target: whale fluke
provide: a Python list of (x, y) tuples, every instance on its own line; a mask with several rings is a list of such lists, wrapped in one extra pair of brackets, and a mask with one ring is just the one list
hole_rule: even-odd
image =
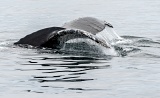
[(102, 21), (95, 18), (89, 17), (82, 17), (84, 18), (80, 18), (64, 24), (62, 27), (72, 29), (78, 29), (83, 30), (89, 32), (93, 34), (97, 34), (99, 32), (103, 31), (105, 29), (106, 23), (105, 21)]
[[(107, 47), (105, 48), (110, 48), (111, 46), (109, 42), (115, 39), (119, 39), (120, 37), (115, 33), (117, 32), (113, 32), (113, 26), (110, 24), (104, 21), (99, 20), (95, 18), (89, 17), (83, 17), (64, 24), (62, 27), (53, 27), (47, 28), (34, 32), (33, 33), (28, 35), (23, 38), (22, 38), (17, 42), (13, 44), (18, 45), (30, 45), (38, 47), (44, 47), (48, 48), (59, 49), (63, 47), (65, 43), (66, 42), (73, 39), (84, 38), (89, 39), (97, 43), (102, 46)], [(110, 34), (112, 38), (110, 39), (108, 38), (109, 36)], [(106, 28), (108, 29), (105, 29)]]

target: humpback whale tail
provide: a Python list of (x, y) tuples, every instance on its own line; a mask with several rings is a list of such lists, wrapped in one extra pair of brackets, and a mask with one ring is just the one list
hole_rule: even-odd
[(69, 40), (79, 39), (83, 40), (84, 39), (88, 39), (106, 48), (112, 48), (110, 43), (116, 40), (121, 40), (122, 38), (116, 34), (117, 33), (113, 30), (113, 26), (110, 24), (104, 21), (99, 20), (95, 18), (89, 17), (83, 17), (85, 18), (80, 18), (64, 24), (62, 27), (52, 27), (43, 29), (35, 32), (26, 36), (14, 44), (19, 45), (25, 45), (23, 44), (30, 45), (40, 47), (44, 47), (56, 49), (62, 49), (65, 43), (71, 41)]

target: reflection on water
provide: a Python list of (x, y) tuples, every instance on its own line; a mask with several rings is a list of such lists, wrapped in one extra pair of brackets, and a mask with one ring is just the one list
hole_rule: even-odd
[[(44, 88), (52, 88), (61, 89), (62, 91), (67, 90), (77, 90), (81, 91), (82, 90), (86, 91), (93, 90), (100, 90), (95, 88), (95, 89), (83, 87), (79, 88), (75, 87), (70, 87), (69, 84), (66, 88), (67, 83), (65, 82), (70, 82), (68, 83), (74, 82), (72, 83), (79, 82), (92, 81), (96, 79), (96, 77), (83, 77), (85, 76), (91, 71), (93, 70), (106, 69), (110, 68), (110, 66), (111, 65), (107, 64), (110, 59), (110, 57), (104, 59), (104, 58), (87, 57), (83, 56), (63, 56), (59, 58), (44, 57), (40, 57), (40, 56), (34, 58), (31, 56), (33, 58), (27, 58), (28, 60), (28, 62), (20, 64), (23, 66), (23, 67), (19, 69), (15, 69), (24, 72), (28, 72), (33, 73), (38, 72), (39, 74), (32, 75), (30, 79), (28, 80), (31, 82), (35, 82), (40, 83), (41, 86), (39, 87)], [(24, 91), (42, 93), (47, 91), (39, 90), (37, 91), (33, 89), (29, 89)], [(50, 83), (52, 84), (61, 83), (61, 85), (56, 85), (54, 88), (54, 85), (50, 85)], [(36, 66), (37, 68), (33, 68)], [(33, 66), (35, 66), (34, 67), (30, 67)], [(28, 67), (25, 67), (26, 66)]]

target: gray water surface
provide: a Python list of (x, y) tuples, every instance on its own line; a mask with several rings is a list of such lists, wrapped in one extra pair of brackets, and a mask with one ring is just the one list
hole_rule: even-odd
[[(0, 2), (0, 80), (0, 97), (3, 98), (29, 98), (27, 97), (36, 98), (40, 98), (44, 97), (49, 98), (160, 98), (160, 27), (160, 0), (100, 0), (96, 1), (90, 0), (70, 0), (66, 1), (62, 0), (23, 0), (4, 0)], [(119, 51), (122, 47), (124, 55), (116, 57), (110, 56), (103, 56), (86, 52), (77, 53), (73, 52), (48, 50), (42, 49), (24, 48), (12, 45), (12, 44), (26, 35), (43, 28), (55, 26), (60, 26), (64, 23), (77, 18), (86, 16), (89, 16), (101, 19), (111, 23), (119, 35), (126, 39), (132, 40), (135, 43), (130, 43), (118, 45), (117, 51)]]

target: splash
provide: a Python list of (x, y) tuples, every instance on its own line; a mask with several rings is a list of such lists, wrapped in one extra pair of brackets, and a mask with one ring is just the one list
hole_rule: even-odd
[(102, 31), (95, 35), (97, 36), (97, 37), (104, 41), (108, 44), (110, 44), (110, 46), (115, 44), (119, 41), (125, 40), (117, 34), (113, 28), (106, 26), (106, 28)]

